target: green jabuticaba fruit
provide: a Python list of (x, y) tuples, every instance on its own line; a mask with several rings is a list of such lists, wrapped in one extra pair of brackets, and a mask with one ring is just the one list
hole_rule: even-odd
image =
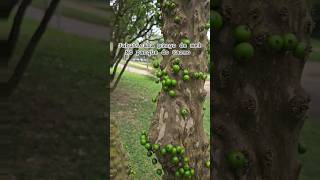
[(165, 155), (167, 153), (166, 148), (161, 148), (160, 153), (161, 155)]
[(181, 63), (181, 59), (178, 57), (177, 57), (173, 59), (173, 65), (179, 65)]
[(180, 66), (178, 65), (174, 65), (173, 64), (172, 69), (174, 73), (178, 73), (180, 70)]
[(298, 145), (298, 153), (301, 154), (305, 154), (307, 151), (306, 146), (305, 148), (304, 144), (300, 143)]
[(172, 80), (170, 79), (166, 79), (165, 82), (165, 86), (171, 86), (172, 84)]
[(156, 75), (158, 78), (162, 77), (163, 73), (160, 69), (159, 71), (156, 72)]
[(188, 110), (186, 108), (182, 108), (184, 109), (181, 109), (181, 115), (184, 117), (188, 115)]
[(157, 169), (156, 172), (160, 177), (162, 174), (162, 170), (161, 169)]
[(153, 103), (157, 102), (157, 98), (153, 97), (155, 98), (152, 98), (152, 102), (155, 102)]
[(168, 75), (167, 71), (163, 70), (162, 72), (163, 76), (168, 77), (167, 75)]
[(177, 82), (174, 78), (172, 81), (171, 79), (171, 84), (172, 86), (176, 86)]
[(199, 79), (199, 73), (197, 72), (194, 73), (194, 78)]
[(223, 24), (223, 20), (221, 15), (217, 12), (212, 10), (209, 12), (211, 13), (210, 16), (210, 23), (214, 31), (217, 31), (221, 29)]
[(145, 134), (141, 134), (140, 139), (147, 139), (147, 135)]
[(152, 160), (152, 164), (157, 164), (157, 162), (158, 162), (156, 158), (153, 158)]
[(185, 164), (189, 163), (189, 158), (188, 157), (184, 157), (183, 160), (183, 161)]
[(293, 52), (293, 55), (297, 58), (303, 59), (306, 55), (306, 53), (307, 45), (305, 43), (301, 42), (299, 43), (298, 43)]
[(171, 160), (171, 163), (175, 165), (179, 163), (179, 158), (177, 156), (173, 156)]
[(176, 96), (176, 92), (172, 90), (169, 91), (169, 96), (172, 97), (172, 98)]
[(148, 157), (151, 157), (153, 153), (151, 152), (153, 151), (148, 151), (147, 154)]
[(184, 44), (189, 45), (191, 44), (191, 41), (187, 38), (184, 38), (180, 41)]
[(152, 148), (154, 152), (155, 151), (156, 151), (160, 149), (160, 145), (158, 144), (154, 144)]
[(182, 150), (183, 152), (184, 150), (181, 146), (177, 146), (176, 148), (177, 150), (177, 154), (182, 154)]
[(153, 67), (155, 68), (159, 68), (160, 64), (157, 60), (156, 62), (153, 63)]
[(186, 171), (190, 170), (190, 166), (188, 164), (184, 164), (183, 169), (184, 167), (185, 172)]
[(201, 78), (205, 75), (204, 74), (203, 72), (199, 72), (198, 75), (199, 77), (197, 78), (203, 79)]
[(204, 73), (201, 78), (202, 80), (206, 80), (207, 78), (207, 74)]
[(273, 36), (269, 36), (267, 40), (267, 44), (269, 48), (275, 51), (278, 51), (282, 50), (284, 42), (282, 37), (278, 35), (271, 35)]
[(254, 50), (253, 46), (249, 43), (244, 42), (242, 43), (241, 43), (235, 46), (234, 51), (234, 56), (236, 59), (243, 60), (248, 60), (252, 58), (254, 54)]
[(183, 80), (186, 81), (190, 80), (190, 76), (186, 74), (186, 75), (183, 76)]
[(242, 152), (234, 151), (230, 151), (226, 158), (226, 159), (230, 167), (234, 169), (241, 169), (245, 167), (247, 163), (247, 159), (246, 158)]
[(176, 147), (173, 147), (171, 151), (172, 156), (173, 155), (176, 155), (177, 153), (177, 151)]
[(174, 145), (168, 144), (165, 146), (166, 151), (170, 153), (171, 153), (173, 146)]
[(236, 27), (234, 31), (233, 35), (237, 42), (248, 42), (250, 39), (252, 34), (251, 31), (248, 26), (244, 25), (240, 25)]
[(189, 71), (185, 69), (183, 72), (184, 75), (188, 75), (189, 73)]
[(171, 2), (169, 1), (165, 1), (163, 5), (164, 7), (171, 8)]
[(184, 167), (183, 169), (182, 167), (178, 169), (179, 173), (182, 175), (184, 175), (185, 172)]
[(195, 174), (195, 170), (194, 169), (190, 169), (190, 172), (192, 176)]
[(210, 160), (207, 160), (205, 163), (205, 167), (208, 168), (210, 168)]
[(173, 2), (171, 2), (170, 7), (172, 9), (174, 9), (176, 6), (177, 5)]
[(181, 22), (181, 17), (179, 16), (175, 16), (174, 18), (174, 22), (178, 24), (182, 23)]
[(141, 133), (141, 135), (145, 135), (147, 138), (147, 133), (144, 129)]
[(284, 49), (289, 50), (293, 50), (296, 46), (298, 43), (297, 37), (292, 33), (287, 33), (289, 34), (284, 35), (283, 40), (284, 38)]
[(168, 91), (169, 89), (169, 87), (168, 86), (164, 86), (162, 87), (164, 91)]
[(177, 171), (176, 169), (175, 174), (176, 177), (181, 177), (181, 175), (178, 169)]
[(166, 79), (163, 79), (161, 82), (163, 86), (166, 86)]
[(191, 177), (191, 173), (190, 170), (186, 170), (188, 171), (185, 171), (184, 176), (190, 178)]
[(151, 150), (151, 144), (150, 143), (146, 143), (144, 146), (147, 150)]
[(147, 141), (146, 139), (140, 139), (140, 144), (144, 146), (146, 145)]

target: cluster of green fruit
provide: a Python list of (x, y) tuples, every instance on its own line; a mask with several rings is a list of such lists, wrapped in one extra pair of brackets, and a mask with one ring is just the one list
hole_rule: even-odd
[[(151, 144), (148, 139), (147, 137), (147, 133), (146, 132), (142, 132), (140, 138), (140, 144), (145, 147), (146, 150), (148, 150), (147, 155), (148, 157), (152, 157), (153, 153), (154, 153), (160, 149), (160, 145), (156, 144), (151, 145)], [(152, 164), (156, 165), (158, 162), (158, 161), (155, 157), (153, 158), (152, 159)], [(162, 169), (157, 169), (156, 172), (158, 175), (162, 175)]]
[[(159, 153), (162, 157), (166, 159), (170, 159), (170, 163), (176, 168), (174, 172), (176, 177), (182, 177), (191, 178), (194, 174), (194, 169), (190, 168), (189, 163), (189, 158), (185, 156), (184, 157), (185, 150), (183, 147), (179, 146), (174, 146), (170, 144), (168, 144), (161, 148), (159, 144), (154, 144), (152, 145), (148, 140), (146, 132), (142, 132), (141, 136), (140, 137), (140, 144), (145, 147), (146, 150), (148, 150), (147, 155), (148, 157), (152, 157), (155, 153)], [(152, 162), (155, 166), (158, 162), (157, 158), (153, 157)], [(162, 175), (162, 169), (157, 169), (156, 172), (158, 175)]]
[[(168, 92), (168, 95), (173, 98), (176, 97), (176, 92), (171, 88), (174, 88), (177, 84), (177, 80), (170, 78), (170, 77), (166, 71), (160, 69), (160, 63), (158, 62), (156, 62), (153, 63), (153, 67), (159, 70), (156, 72), (157, 80), (156, 78), (156, 83), (162, 83), (162, 89), (167, 92)], [(171, 70), (172, 69), (173, 74), (179, 74), (179, 73), (182, 69), (180, 63), (181, 63), (181, 59), (177, 57), (172, 60)], [(208, 77), (207, 76), (205, 73), (201, 72), (195, 72), (193, 75), (195, 79), (200, 79), (204, 80)], [(182, 80), (185, 81), (189, 81), (190, 79), (190, 75), (189, 70), (185, 69), (182, 72)], [(155, 102), (156, 102), (156, 98), (153, 98), (152, 101)]]
[(168, 92), (168, 95), (173, 98), (176, 97), (176, 92), (172, 89), (169, 88), (173, 88), (177, 85), (177, 81), (175, 79), (171, 79), (169, 75), (168, 75), (166, 71), (162, 70), (158, 70), (156, 73), (156, 76), (159, 78), (155, 81), (158, 82), (160, 82), (161, 80), (162, 85), (162, 89), (167, 92)]
[(236, 27), (234, 31), (233, 36), (237, 43), (233, 50), (234, 56), (236, 59), (241, 60), (248, 60), (252, 58), (254, 54), (254, 50), (253, 46), (249, 43), (252, 34), (251, 31), (248, 26), (244, 25), (240, 25)]
[(301, 42), (299, 42), (296, 36), (292, 33), (288, 33), (282, 36), (280, 35), (272, 35), (268, 37), (267, 42), (267, 47), (271, 50), (275, 52), (286, 51), (292, 51), (294, 56), (297, 58), (304, 58), (306, 55), (306, 50), (307, 46), (305, 43)]
[(233, 150), (231, 151), (227, 154), (226, 159), (228, 164), (231, 168), (236, 170), (238, 169), (242, 169), (246, 167), (248, 163), (248, 161), (243, 153), (239, 151)]
[(166, 9), (173, 10), (175, 7), (176, 9), (176, 4), (173, 2), (169, 0), (165, 0), (162, 5), (163, 8), (168, 8)]

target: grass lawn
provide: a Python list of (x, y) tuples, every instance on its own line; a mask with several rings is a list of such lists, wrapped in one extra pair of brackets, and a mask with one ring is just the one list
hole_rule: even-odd
[[(52, 29), (48, 29), (43, 37), (23, 78), (17, 90), (12, 97), (15, 126), (20, 128), (21, 134), (21, 142), (18, 146), (19, 156), (24, 163), (20, 166), (24, 173), (24, 177), (19, 179), (32, 179), (36, 180), (45, 179), (59, 179), (63, 180), (78, 179), (91, 179), (93, 180), (105, 178), (105, 165), (106, 148), (104, 144), (106, 136), (105, 129), (105, 120), (102, 115), (105, 111), (105, 58), (106, 60), (105, 49), (106, 45), (101, 42), (87, 38), (83, 38), (59, 32)], [(22, 27), (21, 33), (14, 61), (20, 55), (32, 33), (35, 29), (38, 23), (27, 18)]]
[[(115, 120), (118, 124), (120, 135), (123, 141), (124, 146), (128, 154), (129, 162), (135, 172), (134, 179), (140, 180), (159, 179), (155, 172), (157, 167), (153, 166), (150, 159), (148, 159), (146, 155), (147, 151), (140, 145), (139, 138), (142, 130), (148, 130), (149, 125), (153, 116), (156, 106), (151, 100), (161, 88), (161, 85), (154, 83), (154, 78), (147, 76), (143, 76), (131, 73), (125, 72), (115, 93), (111, 97), (111, 120)], [(205, 113), (204, 126), (206, 133), (209, 135), (210, 124), (209, 117), (210, 110), (208, 100), (205, 104), (206, 109)]]
[[(96, 24), (96, 25), (109, 26), (111, 22), (111, 14), (106, 15), (105, 17), (96, 15), (96, 14), (80, 10), (76, 8), (72, 8), (68, 6), (68, 7), (63, 4), (62, 0), (57, 11), (60, 14), (64, 16), (77, 19), (86, 22)], [(107, 12), (107, 8), (100, 3), (93, 1), (86, 1), (74, 0), (73, 2), (79, 3), (80, 5), (84, 6), (88, 6), (92, 8), (96, 8), (98, 10), (102, 11)], [(41, 0), (33, 0), (32, 3), (33, 6), (38, 8), (43, 9), (47, 6), (43, 3), (47, 1)]]
[[(144, 177), (148, 177), (151, 179), (159, 179), (155, 173), (156, 167), (153, 166), (150, 160), (146, 155), (146, 151), (139, 143), (139, 135), (142, 130), (147, 130), (153, 115), (156, 105), (151, 102), (151, 98), (155, 96), (160, 89), (162, 85), (155, 84), (152, 77), (143, 76), (127, 72), (126, 72), (121, 80), (116, 93), (111, 98), (111, 119), (115, 120), (119, 125), (120, 135), (123, 141), (124, 146), (128, 154), (130, 164), (135, 172), (134, 179), (147, 179)], [(301, 140), (306, 146), (308, 148), (308, 152), (304, 155), (299, 155), (299, 159), (301, 160), (303, 166), (300, 178), (300, 180), (317, 180), (320, 174), (320, 157), (317, 152), (320, 152), (320, 122), (312, 121), (310, 120), (306, 122), (301, 135)], [(207, 101), (205, 105), (207, 109), (205, 112), (204, 127), (207, 134), (210, 134), (210, 122), (209, 118), (210, 114), (210, 109), (209, 104)]]
[(318, 180), (320, 175), (320, 158), (319, 154), (320, 150), (320, 124), (319, 120), (307, 120), (301, 134), (301, 140), (305, 145), (307, 149), (307, 153), (304, 155), (300, 155), (299, 158), (301, 160), (302, 164), (302, 170), (301, 175), (299, 180)]

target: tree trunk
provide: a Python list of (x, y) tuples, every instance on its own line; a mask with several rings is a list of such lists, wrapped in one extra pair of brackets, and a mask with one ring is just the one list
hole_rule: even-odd
[(118, 131), (118, 129), (115, 122), (114, 121), (110, 121), (110, 179), (115, 180), (122, 180), (126, 179), (128, 180), (132, 178), (130, 176), (129, 178), (128, 160), (126, 155), (123, 150), (123, 146), (122, 146)]
[[(305, 0), (274, 0), (264, 1), (248, 0), (244, 1), (234, 0), (223, 0), (219, 7), (214, 10), (223, 17), (223, 25), (220, 30), (214, 31), (213, 50), (213, 58), (215, 67), (214, 74), (214, 87), (211, 97), (213, 116), (212, 131), (213, 129), (212, 149), (213, 159), (211, 175), (212, 179), (225, 180), (239, 179), (252, 180), (297, 180), (300, 172), (301, 166), (297, 159), (300, 130), (303, 126), (310, 99), (300, 84), (301, 76), (309, 51), (309, 43), (312, 26), (312, 20)], [(273, 35), (283, 35), (288, 33), (294, 33), (299, 41), (307, 44), (304, 57), (298, 57), (293, 55), (296, 50), (282, 50), (275, 52), (266, 46), (267, 39)], [(233, 33), (234, 28), (239, 25), (247, 25), (252, 32), (252, 36), (249, 41), (254, 48), (254, 56), (246, 61), (233, 57), (233, 49), (236, 43)], [(237, 158), (232, 160), (232, 156)]]
[[(202, 43), (202, 48), (196, 49), (191, 49), (191, 56), (177, 56), (171, 54), (164, 57), (159, 67), (167, 73), (170, 78), (177, 81), (177, 85), (166, 90), (162, 89), (157, 98), (158, 100), (156, 110), (153, 121), (150, 126), (149, 135), (151, 143), (156, 143), (163, 147), (168, 144), (184, 147), (185, 151), (184, 155), (190, 159), (189, 166), (195, 173), (192, 179), (199, 179), (204, 180), (209, 179), (210, 173), (209, 169), (205, 168), (205, 162), (210, 159), (209, 152), (209, 144), (203, 128), (203, 105), (206, 96), (206, 92), (204, 88), (205, 78), (199, 80), (193, 76), (195, 72), (201, 72), (206, 73), (208, 69), (207, 64), (207, 53), (206, 49), (208, 42), (206, 34), (207, 32), (204, 28), (209, 19), (209, 1), (201, 0), (174, 0), (175, 7), (168, 7), (163, 1), (161, 5), (163, 25), (161, 29), (166, 43), (177, 43), (177, 47), (181, 43), (182, 39), (186, 38), (195, 43), (199, 42)], [(155, 153), (161, 164), (164, 172), (163, 179), (175, 179), (175, 172), (183, 163), (173, 167), (170, 161), (171, 156), (165, 156)], [(179, 57), (181, 60), (179, 73), (174, 73), (172, 66), (175, 57)], [(190, 80), (183, 80), (183, 70), (188, 70)], [(170, 89), (177, 94), (174, 98), (169, 95)], [(187, 115), (181, 116), (181, 109), (187, 110)], [(174, 17), (181, 17), (180, 22), (174, 22)]]

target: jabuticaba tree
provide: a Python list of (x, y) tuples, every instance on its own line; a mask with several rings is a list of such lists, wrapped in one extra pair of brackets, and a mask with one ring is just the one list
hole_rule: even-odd
[[(193, 49), (188, 48), (191, 52), (191, 56), (179, 56), (170, 54), (164, 57), (160, 64), (155, 66), (160, 68), (156, 74), (162, 84), (162, 89), (154, 100), (157, 101), (155, 113), (149, 129), (149, 136), (151, 144), (161, 147), (154, 151), (163, 168), (163, 179), (174, 179), (185, 178), (207, 180), (210, 176), (209, 161), (210, 157), (209, 152), (209, 141), (205, 134), (203, 126), (203, 120), (204, 112), (203, 107), (206, 96), (204, 85), (208, 70), (207, 49), (208, 42), (207, 35), (210, 7), (210, 2), (206, 0), (185, 0), (165, 1), (159, 0), (156, 5), (162, 10), (158, 18), (161, 22), (161, 30), (166, 43), (173, 43), (177, 44), (177, 51), (180, 43), (187, 45), (200, 42), (203, 48)], [(156, 172), (161, 175), (161, 170)]]
[(225, 180), (239, 179), (254, 180), (297, 180), (302, 166), (297, 160), (299, 143), (299, 135), (305, 120), (310, 98), (301, 86), (301, 75), (310, 51), (310, 34), (313, 28), (313, 24), (306, 0), (268, 0), (264, 1), (248, 0), (243, 1), (235, 0), (223, 0), (219, 3), (212, 3), (211, 10), (211, 25), (213, 29), (213, 39), (212, 46), (214, 67), (213, 74), (213, 87), (211, 97), (213, 116), (212, 130), (213, 134), (211, 152), (213, 156), (211, 175), (212, 179)]

